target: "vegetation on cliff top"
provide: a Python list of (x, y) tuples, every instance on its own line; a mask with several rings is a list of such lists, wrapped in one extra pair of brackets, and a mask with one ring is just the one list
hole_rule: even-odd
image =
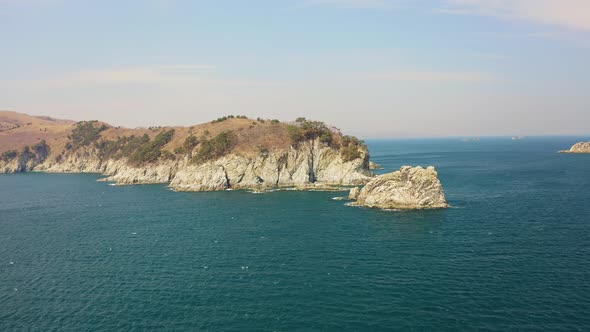
[(360, 150), (362, 149), (366, 149), (364, 142), (352, 136), (344, 136), (338, 141), (336, 140), (332, 131), (325, 123), (317, 121), (310, 121), (302, 117), (301, 117), (296, 120), (296, 124), (287, 127), (289, 137), (291, 141), (292, 145), (296, 146), (303, 141), (318, 139), (323, 143), (335, 149), (340, 149), (341, 156), (345, 162), (347, 162), (362, 157)]
[[(362, 157), (366, 148), (363, 142), (353, 137), (343, 136), (338, 129), (327, 126), (324, 122), (308, 120), (302, 117), (290, 124), (282, 123), (278, 120), (257, 118), (244, 121), (248, 117), (228, 115), (206, 123), (185, 128), (181, 127), (175, 129), (158, 127), (131, 129), (116, 127), (97, 121), (83, 121), (69, 124), (37, 133), (37, 142), (30, 142), (26, 150), (21, 150), (24, 146), (6, 145), (0, 153), (0, 161), (9, 162), (21, 156), (46, 158), (49, 153), (47, 142), (51, 142), (51, 147), (57, 147), (53, 161), (60, 163), (70, 154), (74, 154), (78, 158), (96, 157), (101, 160), (114, 160), (127, 159), (130, 165), (140, 166), (160, 160), (173, 160), (177, 158), (186, 158), (193, 163), (200, 163), (219, 158), (228, 153), (234, 153), (247, 157), (262, 155), (268, 156), (271, 150), (284, 150), (290, 145), (295, 147), (314, 140), (339, 152), (345, 162)], [(48, 141), (34, 145), (41, 139)]]
[(4, 161), (5, 162), (9, 162), (16, 158), (18, 156), (18, 152), (15, 150), (8, 150), (10, 151), (6, 151), (0, 155), (0, 160)]
[(232, 131), (224, 131), (219, 134), (213, 138), (209, 140), (204, 141), (201, 145), (195, 156), (190, 160), (193, 162), (202, 162), (213, 159), (218, 158), (229, 152), (235, 144), (237, 139), (236, 134)]
[(40, 141), (40, 142), (32, 146), (27, 146), (23, 147), (21, 151), (13, 150), (6, 151), (0, 155), (0, 161), (7, 162), (5, 163), (11, 162), (16, 159), (19, 166), (17, 171), (21, 172), (26, 170), (28, 161), (35, 159), (40, 163), (44, 161), (47, 158), (51, 151), (49, 146), (44, 139)]
[(72, 143), (67, 147), (75, 150), (83, 146), (87, 146), (97, 141), (100, 137), (100, 133), (108, 129), (107, 125), (98, 123), (98, 121), (84, 121), (77, 123), (75, 127), (69, 137)]
[(128, 159), (131, 164), (137, 166), (157, 161), (161, 157), (165, 157), (165, 159), (174, 159), (175, 157), (170, 152), (166, 153), (162, 151), (162, 148), (171, 141), (174, 135), (175, 131), (174, 129), (170, 129), (161, 132), (152, 140), (145, 143), (140, 146), (130, 155)]

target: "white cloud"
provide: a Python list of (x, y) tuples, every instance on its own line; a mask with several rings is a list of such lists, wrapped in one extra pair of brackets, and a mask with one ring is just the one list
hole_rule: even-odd
[(578, 30), (590, 30), (590, 1), (586, 0), (443, 0), (443, 5), (442, 12), (453, 14), (478, 15), (501, 17), (501, 18), (523, 20), (538, 23), (563, 27)]
[(39, 79), (35, 81), (36, 86), (54, 88), (64, 87), (76, 85), (124, 84), (159, 84), (168, 82), (193, 78), (197, 78), (200, 71), (216, 69), (217, 67), (213, 65), (189, 64), (172, 64), (168, 65), (150, 66), (141, 67), (96, 69), (85, 69), (64, 74), (57, 77), (45, 79)]

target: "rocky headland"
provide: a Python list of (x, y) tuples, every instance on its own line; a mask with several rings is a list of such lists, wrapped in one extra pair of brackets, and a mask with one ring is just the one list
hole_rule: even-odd
[(369, 171), (369, 153), (365, 144), (354, 137), (343, 135), (338, 129), (328, 127), (323, 123), (300, 118), (292, 123), (282, 123), (277, 120), (249, 119), (244, 116), (227, 116), (205, 124), (188, 127), (161, 127), (130, 129), (116, 127), (97, 121), (72, 122), (42, 117), (34, 117), (12, 112), (0, 112), (0, 122), (5, 124), (0, 135), (0, 142), (13, 142), (0, 147), (0, 173), (11, 173), (37, 171), (57, 173), (97, 173), (105, 175), (104, 181), (112, 181), (119, 185), (163, 183), (178, 191), (213, 191), (231, 189), (250, 189), (259, 191), (272, 188), (291, 187), (302, 189), (327, 189), (368, 183), (373, 174)]
[(568, 150), (563, 150), (559, 152), (561, 153), (590, 153), (590, 142), (580, 142), (575, 144)]
[(361, 189), (357, 188), (353, 188), (350, 193), (349, 198), (356, 201), (350, 205), (374, 208), (407, 210), (420, 209), (428, 209), (447, 208), (448, 206), (442, 185), (439, 179), (435, 168), (431, 166), (427, 168), (404, 166), (400, 170), (390, 173), (375, 177)]

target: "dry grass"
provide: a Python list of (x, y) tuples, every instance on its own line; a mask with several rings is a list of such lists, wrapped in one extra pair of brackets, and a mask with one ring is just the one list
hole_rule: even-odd
[(37, 144), (42, 140), (46, 140), (47, 143), (51, 145), (58, 141), (65, 140), (71, 128), (74, 121), (52, 119), (52, 118), (30, 116), (25, 114), (7, 111), (0, 111), (0, 153), (13, 149), (18, 150), (26, 146)]
[[(194, 135), (200, 141), (212, 138), (224, 131), (231, 131), (236, 134), (237, 140), (232, 152), (248, 157), (257, 156), (261, 150), (286, 149), (290, 144), (286, 123), (272, 123), (269, 119), (262, 122), (252, 119), (243, 119), (234, 118), (214, 123), (205, 123), (189, 127), (165, 127), (149, 129), (145, 128), (132, 129), (120, 127), (111, 127), (100, 134), (103, 139), (116, 140), (120, 137), (127, 136), (141, 136), (145, 134), (153, 138), (163, 130), (175, 129), (174, 139), (163, 148), (173, 153), (175, 148), (181, 146), (189, 135)], [(67, 120), (58, 120), (45, 117), (38, 117), (14, 112), (0, 111), (0, 153), (14, 149), (18, 150), (24, 147), (36, 144), (42, 140), (46, 140), (54, 152), (58, 154), (64, 150), (70, 134), (76, 122)], [(334, 135), (335, 141), (340, 141), (340, 135)]]

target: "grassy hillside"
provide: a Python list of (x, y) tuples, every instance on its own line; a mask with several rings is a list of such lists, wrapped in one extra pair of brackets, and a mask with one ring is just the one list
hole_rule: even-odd
[(75, 121), (53, 119), (48, 117), (39, 117), (8, 111), (0, 111), (0, 153), (10, 150), (19, 150), (27, 146), (31, 146), (39, 143), (43, 140), (49, 143), (65, 139), (68, 133)]

